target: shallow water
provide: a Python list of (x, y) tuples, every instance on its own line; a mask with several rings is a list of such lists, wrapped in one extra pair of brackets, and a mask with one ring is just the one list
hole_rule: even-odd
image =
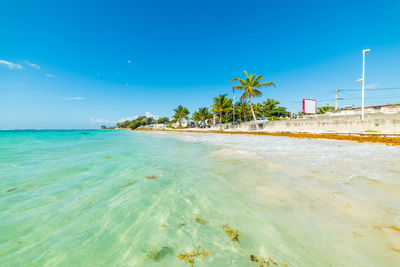
[[(154, 266), (189, 266), (177, 258), (179, 253), (192, 251), (199, 245), (212, 253), (203, 261), (195, 260), (196, 266), (257, 266), (249, 260), (251, 254), (266, 258), (270, 257), (281, 266), (397, 266), (400, 259), (400, 148), (381, 145), (325, 140), (305, 140), (280, 137), (186, 133), (143, 133), (119, 131), (2, 131), (0, 135), (0, 266)], [(226, 234), (223, 227), (225, 223), (244, 234), (237, 243)]]

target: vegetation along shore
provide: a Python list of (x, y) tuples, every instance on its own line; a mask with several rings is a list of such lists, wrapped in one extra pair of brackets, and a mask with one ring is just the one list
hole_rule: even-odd
[[(254, 130), (248, 131), (239, 128), (236, 126), (250, 122), (287, 120), (294, 116), (299, 117), (303, 116), (303, 113), (291, 114), (287, 111), (285, 107), (280, 106), (280, 102), (269, 98), (265, 101), (260, 103), (253, 103), (252, 98), (258, 97), (262, 96), (261, 88), (266, 87), (277, 87), (273, 82), (262, 82), (263, 75), (250, 75), (244, 70), (245, 79), (235, 78), (230, 81), (237, 84), (232, 86), (233, 93), (239, 89), (242, 93), (239, 101), (235, 102), (225, 94), (213, 98), (213, 102), (210, 108), (206, 107), (201, 107), (190, 116), (190, 111), (185, 107), (181, 105), (174, 109), (174, 114), (172, 118), (162, 117), (156, 120), (152, 117), (140, 116), (135, 119), (117, 123), (114, 129), (147, 131), (150, 130), (184, 132), (219, 133), (228, 134), (241, 134), (279, 136), (302, 138), (343, 140), (361, 142), (380, 143), (388, 145), (400, 145), (400, 134), (381, 134), (369, 131), (361, 133), (353, 133), (350, 128), (348, 133), (338, 133), (332, 132), (320, 133), (324, 131), (315, 132), (291, 131), (273, 131), (261, 130), (258, 123), (254, 123)], [(326, 105), (318, 108), (318, 114), (324, 114), (328, 111), (333, 109), (333, 106)], [(228, 130), (224, 130), (223, 126), (228, 125), (233, 126)], [(188, 124), (191, 120), (192, 124)]]

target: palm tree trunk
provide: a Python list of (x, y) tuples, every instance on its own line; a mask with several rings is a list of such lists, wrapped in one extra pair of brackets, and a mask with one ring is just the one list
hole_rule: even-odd
[(220, 129), (222, 132), (222, 112), (220, 112)]
[(258, 127), (255, 114), (253, 108), (250, 95), (249, 96), (249, 102), (251, 109), (252, 114), (255, 122), (256, 128), (257, 131), (258, 129)]
[(181, 119), (179, 119), (179, 128), (182, 128), (181, 121)]

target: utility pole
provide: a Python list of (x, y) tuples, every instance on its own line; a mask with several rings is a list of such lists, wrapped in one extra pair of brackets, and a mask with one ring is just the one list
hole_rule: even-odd
[(364, 120), (364, 104), (365, 86), (365, 54), (368, 52), (370, 52), (370, 49), (365, 49), (362, 51), (363, 55), (363, 61), (362, 74), (362, 78), (357, 81), (362, 82), (362, 97), (361, 114), (361, 120)]
[(291, 104), (291, 118), (293, 118), (293, 101)]
[(335, 110), (339, 109), (338, 108), (338, 91), (340, 90), (336, 90), (335, 93)]

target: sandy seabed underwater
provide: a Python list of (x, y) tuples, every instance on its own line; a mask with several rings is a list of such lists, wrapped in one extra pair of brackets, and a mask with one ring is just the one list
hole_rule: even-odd
[(268, 136), (232, 135), (186, 133), (107, 131), (93, 130), (45, 131), (0, 131), (0, 266), (190, 266), (192, 262), (196, 266), (260, 266), (262, 259), (273, 266), (399, 266), (400, 258), (400, 148), (385, 145), (326, 140), (310, 140)]

